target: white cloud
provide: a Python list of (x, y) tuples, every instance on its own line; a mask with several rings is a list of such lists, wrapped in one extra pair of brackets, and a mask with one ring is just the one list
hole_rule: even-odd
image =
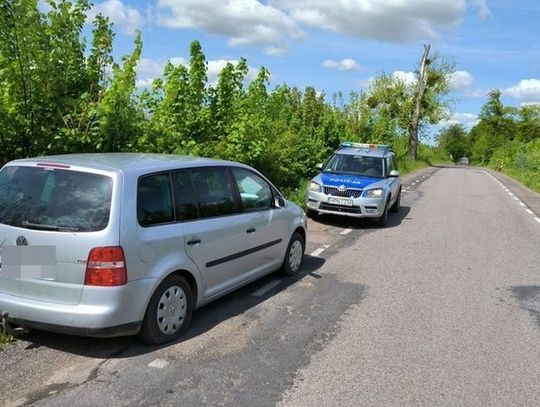
[(332, 68), (337, 69), (343, 71), (358, 70), (360, 69), (360, 65), (353, 59), (349, 58), (345, 58), (340, 61), (332, 60), (325, 60), (322, 64), (323, 67), (328, 68)]
[[(148, 87), (152, 84), (153, 80), (163, 75), (164, 68), (167, 61), (161, 60), (156, 60), (148, 58), (141, 58), (137, 66), (137, 76), (136, 87)], [(170, 58), (170, 62), (176, 65), (181, 64), (185, 64), (186, 60), (180, 57)]]
[[(408, 42), (420, 39), (429, 39), (437, 37), (436, 31), (441, 28), (457, 25), (463, 20), (467, 7), (466, 0), (359, 0), (355, 1), (345, 0), (271, 0), (270, 3), (284, 10), (298, 22), (307, 25), (355, 37), (371, 38), (379, 40), (398, 42)], [(476, 4), (480, 0), (469, 0)]]
[(524, 80), (521, 80), (518, 84), (508, 88), (503, 91), (504, 95), (517, 99), (522, 103), (527, 103), (540, 102), (540, 80), (536, 79), (528, 79)]
[(395, 71), (391, 76), (402, 81), (407, 85), (412, 85), (417, 83), (418, 79), (417, 74), (414, 72)]
[(473, 78), (471, 74), (466, 71), (455, 71), (450, 77), (450, 90), (457, 90), (464, 91), (470, 88), (473, 82)]
[(125, 5), (119, 0), (105, 0), (104, 2), (98, 3), (88, 12), (88, 20), (92, 20), (98, 14), (102, 14), (109, 17), (114, 24), (114, 26), (118, 28), (127, 34), (133, 34), (136, 29), (140, 29), (144, 23), (144, 17), (138, 9)]
[[(217, 82), (218, 76), (222, 69), (229, 63), (236, 65), (238, 62), (238, 60), (229, 60), (221, 59), (219, 60), (212, 60), (208, 61), (208, 67), (207, 74), (210, 85), (215, 85)], [(257, 69), (251, 66), (248, 66), (248, 72), (244, 80), (251, 81), (256, 78), (258, 71)]]
[(284, 52), (288, 38), (299, 39), (304, 35), (296, 23), (289, 15), (271, 5), (264, 4), (256, 0), (229, 0), (225, 1), (205, 0), (158, 0), (158, 23), (169, 28), (200, 28), (212, 34), (221, 35), (229, 37), (229, 46), (262, 46), (268, 54), (275, 55)]
[(444, 121), (440, 123), (440, 126), (444, 126), (443, 127), (455, 124), (461, 124), (467, 128), (471, 128), (478, 123), (478, 115), (471, 113), (453, 113), (449, 119)]
[(487, 5), (486, 0), (471, 0), (470, 4), (471, 3), (472, 7), (477, 9), (479, 17), (482, 19), (485, 19), (491, 16), (491, 13)]
[[(153, 80), (162, 76), (167, 60), (157, 60), (146, 58), (141, 58), (137, 67), (137, 80), (136, 85), (141, 88), (148, 87), (152, 84)], [(207, 73), (208, 83), (211, 85), (215, 85), (219, 74), (226, 65), (228, 63), (237, 64), (239, 60), (230, 60), (220, 59), (218, 60), (211, 60), (207, 61)], [(258, 70), (252, 66), (248, 66), (248, 72), (245, 79), (248, 81), (254, 80), (257, 75)], [(173, 65), (183, 65), (187, 66), (188, 62), (183, 57), (174, 57), (169, 60)]]

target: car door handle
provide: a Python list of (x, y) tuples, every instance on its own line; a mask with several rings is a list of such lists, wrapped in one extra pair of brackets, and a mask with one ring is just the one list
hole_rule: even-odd
[(249, 234), (256, 232), (256, 229), (253, 227), (250, 228), (245, 231)]
[(201, 243), (201, 239), (197, 238), (193, 238), (186, 243), (186, 244), (191, 246), (194, 245), (199, 244)]

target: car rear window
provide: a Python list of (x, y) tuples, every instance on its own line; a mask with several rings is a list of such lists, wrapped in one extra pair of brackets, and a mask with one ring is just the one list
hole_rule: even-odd
[(104, 229), (109, 221), (113, 180), (108, 176), (63, 169), (20, 166), (7, 166), (0, 171), (0, 223), (8, 225), (33, 229), (67, 232), (82, 231), (80, 232), (98, 231)]

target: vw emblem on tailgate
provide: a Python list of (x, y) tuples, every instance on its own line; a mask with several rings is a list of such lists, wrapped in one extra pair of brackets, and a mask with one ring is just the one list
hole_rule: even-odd
[(346, 190), (346, 186), (344, 185), (339, 185), (337, 189), (341, 192), (347, 191)]
[(17, 237), (16, 241), (16, 245), (19, 246), (27, 246), (28, 244), (28, 242), (25, 236), (21, 235)]

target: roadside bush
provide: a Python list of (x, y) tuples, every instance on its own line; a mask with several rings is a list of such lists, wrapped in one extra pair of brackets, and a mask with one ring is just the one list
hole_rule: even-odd
[(524, 143), (516, 140), (509, 142), (495, 150), (489, 162), (489, 167), (501, 172), (508, 174), (528, 187), (540, 193), (540, 138), (527, 143)]

